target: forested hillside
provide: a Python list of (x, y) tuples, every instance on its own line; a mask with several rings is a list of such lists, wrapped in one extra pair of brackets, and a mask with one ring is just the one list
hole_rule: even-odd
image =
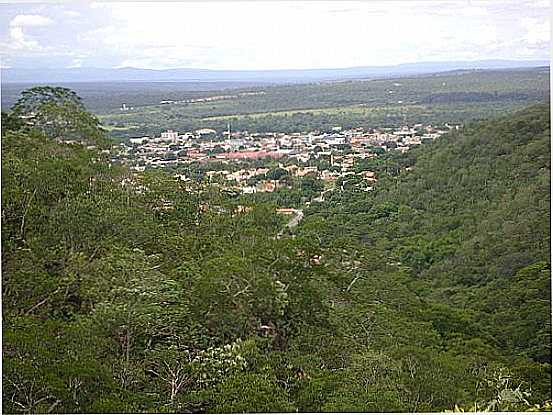
[[(549, 106), (541, 105), (495, 120), (478, 122), (404, 154), (390, 153), (368, 160), (379, 180), (372, 192), (357, 192), (352, 183), (341, 183), (325, 202), (312, 205), (295, 234), (276, 238), (283, 225), (269, 202), (244, 212), (237, 198), (221, 193), (204, 182), (181, 182), (162, 172), (130, 173), (96, 148), (63, 142), (51, 129), (26, 126), (17, 121), (17, 109), (2, 117), (3, 411), (13, 412), (191, 412), (444, 411), (458, 406), (467, 410), (550, 410), (551, 386), (550, 200), (550, 139)], [(94, 136), (96, 146), (102, 131), (76, 101), (61, 114), (53, 101), (32, 110), (71, 116), (72, 135)]]

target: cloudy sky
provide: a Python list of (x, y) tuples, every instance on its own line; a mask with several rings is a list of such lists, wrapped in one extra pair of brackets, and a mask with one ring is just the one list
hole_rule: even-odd
[(550, 59), (550, 0), (474, 0), (368, 1), (357, 2), (343, 1), (253, 1), (138, 3), (125, 2), (27, 3), (0, 4), (0, 66), (7, 67), (59, 68), (64, 67), (136, 67), (158, 69), (184, 67), (215, 69), (270, 69), (329, 68), (394, 64), (420, 61), (498, 59)]

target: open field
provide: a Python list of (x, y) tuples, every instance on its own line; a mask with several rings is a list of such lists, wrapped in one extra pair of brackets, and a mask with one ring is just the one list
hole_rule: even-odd
[(282, 117), (308, 113), (315, 115), (326, 114), (364, 114), (380, 110), (376, 107), (367, 107), (362, 104), (341, 107), (319, 108), (308, 108), (296, 110), (273, 111), (267, 112), (243, 114), (239, 115), (230, 115), (207, 117), (203, 118), (204, 121), (238, 119), (244, 119), (245, 117), (258, 118), (269, 116)]

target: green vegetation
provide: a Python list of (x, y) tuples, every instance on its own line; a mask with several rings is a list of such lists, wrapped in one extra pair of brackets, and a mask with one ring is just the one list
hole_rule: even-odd
[[(275, 200), (257, 201), (252, 210), (239, 213), (242, 198), (220, 192), (204, 180), (181, 182), (159, 170), (134, 175), (121, 166), (109, 164), (107, 154), (80, 144), (66, 144), (64, 134), (20, 123), (15, 113), (2, 114), (3, 411), (11, 413), (217, 412), (422, 411), (469, 410), (550, 410), (551, 395), (550, 190), (550, 126), (548, 105), (538, 105), (500, 119), (470, 123), (465, 128), (403, 154), (389, 153), (364, 161), (379, 177), (373, 192), (360, 192), (348, 186), (328, 194), (325, 202), (311, 205), (293, 237), (274, 238), (282, 228), (282, 219), (274, 213)], [(306, 177), (304, 191), (319, 192), (320, 184)], [(284, 177), (276, 167), (270, 174)], [(79, 134), (78, 124), (68, 134)]]
[[(263, 93), (256, 95), (239, 95), (242, 90), (224, 90), (219, 95), (230, 95), (236, 98), (194, 103), (163, 105), (144, 105), (127, 112), (99, 109), (102, 122), (108, 126), (127, 126), (126, 130), (112, 130), (113, 137), (122, 137), (159, 134), (162, 130), (169, 129), (184, 131), (200, 128), (213, 128), (219, 131), (225, 131), (230, 120), (234, 130), (246, 130), (252, 132), (265, 132), (270, 131), (293, 132), (317, 129), (329, 130), (338, 124), (346, 128), (363, 127), (367, 128), (395, 126), (407, 123), (463, 123), (471, 119), (492, 117), (545, 100), (549, 94), (549, 67), (522, 70), (473, 71), (447, 72), (441, 74), (391, 79), (364, 80), (267, 87), (251, 89)], [(213, 96), (212, 92), (205, 91), (204, 97)]]
[(23, 120), (24, 124), (40, 131), (45, 135), (53, 139), (73, 140), (89, 144), (96, 144), (106, 140), (97, 118), (86, 111), (80, 99), (75, 92), (65, 88), (44, 86), (46, 87), (36, 87), (23, 91), (20, 99), (13, 105), (11, 117), (19, 120)]
[[(217, 85), (169, 82), (149, 83), (86, 83), (70, 85), (79, 91), (87, 108), (96, 113), (114, 140), (133, 136), (156, 135), (168, 128), (182, 132), (202, 128), (213, 128), (220, 132), (227, 130), (227, 124), (230, 120), (233, 130), (297, 132), (316, 129), (326, 131), (339, 124), (346, 128), (363, 127), (367, 128), (395, 126), (407, 123), (463, 123), (472, 119), (495, 117), (549, 99), (549, 68), (512, 70), (485, 70), (446, 72), (439, 74), (389, 79), (362, 80), (245, 88), (237, 83), (235, 89), (213, 90)], [(3, 87), (3, 108), (16, 102), (21, 86), (8, 84)], [(179, 101), (214, 97), (232, 97), (210, 101), (159, 105), (162, 100)], [(122, 102), (134, 110), (121, 111)]]

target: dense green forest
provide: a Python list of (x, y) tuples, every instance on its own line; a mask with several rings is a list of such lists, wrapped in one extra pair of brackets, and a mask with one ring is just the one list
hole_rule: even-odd
[(322, 203), (312, 203), (299, 227), (276, 239), (283, 225), (270, 200), (258, 202), (251, 211), (239, 213), (240, 198), (220, 192), (203, 181), (184, 183), (159, 170), (136, 174), (110, 162), (103, 130), (74, 94), (58, 89), (45, 89), (22, 97), (10, 113), (2, 114), (3, 411), (12, 413), (145, 412), (347, 412), (479, 410), (551, 410), (550, 177), (550, 106), (540, 104), (501, 118), (470, 123), (462, 129), (403, 154), (388, 153), (367, 161), (379, 178), (373, 192), (360, 192), (345, 182)]

